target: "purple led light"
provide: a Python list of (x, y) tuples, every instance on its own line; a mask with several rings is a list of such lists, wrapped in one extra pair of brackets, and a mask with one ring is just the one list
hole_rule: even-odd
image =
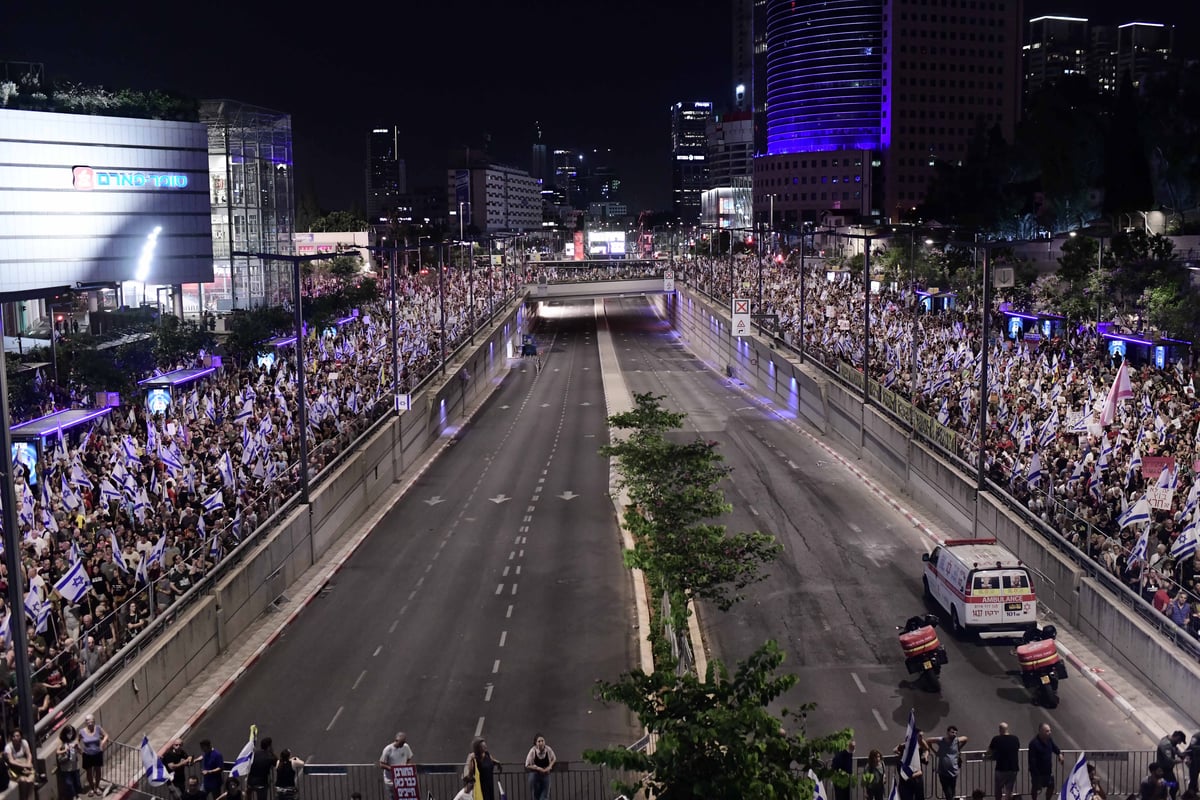
[(1162, 337), (1157, 341), (1162, 342), (1167, 342), (1187, 345), (1190, 346), (1194, 343), (1189, 341), (1165, 337)]
[(268, 344), (276, 348), (281, 348), (295, 343), (297, 340), (297, 336), (291, 336), (289, 337), (280, 337), (270, 340)]
[(1019, 318), (1027, 320), (1036, 321), (1038, 320), (1038, 316), (1024, 313), (1020, 312), (1010, 311), (1005, 313), (1007, 316)]
[(1152, 346), (1153, 343), (1147, 340), (1122, 335), (1105, 333), (1101, 336), (1108, 339), (1119, 340), (1134, 344)]
[(197, 369), (183, 369), (174, 371), (138, 382), (138, 385), (153, 387), (162, 387), (166, 386), (173, 387), (191, 382), (216, 371), (215, 366)]
[(60, 431), (65, 431), (111, 412), (112, 407), (106, 407), (99, 409), (73, 409), (52, 413), (10, 428), (10, 433), (27, 436), (32, 435), (44, 438)]

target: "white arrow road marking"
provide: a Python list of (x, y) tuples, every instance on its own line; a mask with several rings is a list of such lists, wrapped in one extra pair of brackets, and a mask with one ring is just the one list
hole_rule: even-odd
[(426, 500), (422, 501), (432, 507), (440, 503), (445, 502), (445, 499), (440, 496), (434, 496)]
[(570, 500), (574, 498), (580, 496), (568, 490), (557, 496), (558, 497), (565, 500)]
[(492, 503), (500, 504), (507, 501), (511, 499), (503, 494), (498, 494), (497, 496), (489, 499)]

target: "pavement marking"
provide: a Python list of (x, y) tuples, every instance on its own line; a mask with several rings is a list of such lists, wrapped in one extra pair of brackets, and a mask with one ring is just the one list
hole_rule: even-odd
[(352, 691), (357, 689), (360, 684), (362, 680), (367, 674), (367, 670), (363, 670), (358, 678), (354, 683), (352, 687)]
[(517, 589), (518, 589), (517, 583), (514, 582), (512, 586), (511, 594), (514, 595), (517, 593)]
[[(400, 619), (396, 619), (392, 624), (389, 629), (389, 633), (394, 633), (394, 632), (400, 621)], [(402, 614), (406, 611), (406, 607), (402, 608), (400, 613)]]
[(878, 710), (872, 707), (872, 713), (879, 726), (881, 730), (885, 731), (887, 730), (887, 726), (882, 716)]
[(375, 650), (372, 657), (377, 657), (381, 651), (382, 649), (382, 645), (379, 645)]
[(498, 674), (500, 667), (500, 660), (496, 659), (493, 665), (492, 674)]
[(847, 527), (853, 532), (859, 534), (863, 532), (861, 528), (857, 525), (853, 523), (848, 523)]
[(531, 505), (527, 507), (527, 512), (532, 512), (536, 510), (536, 506)]
[(416, 593), (417, 593), (415, 589), (410, 592), (410, 593), (408, 597), (408, 601), (410, 601), (414, 598)]
[[(522, 526), (519, 528), (519, 532), (523, 533), (527, 533), (529, 529), (529, 526)], [(518, 537), (517, 543), (520, 543), (520, 538)]]
[(339, 706), (333, 717), (330, 722), (326, 728), (327, 732), (331, 730), (334, 725), (342, 712), (345, 706)]
[(540, 484), (544, 483), (546, 479), (543, 477), (538, 479), (538, 483)]
[(510, 551), (510, 554), (508, 558), (510, 561), (514, 559), (516, 555), (516, 551)]
[(856, 673), (851, 672), (850, 675), (858, 689), (863, 694), (868, 693), (864, 685), (859, 677)]
[(490, 683), (485, 685), (485, 693), (484, 702), (490, 702), (493, 692), (494, 684)]
[(502, 631), (499, 642), (499, 647), (504, 647), (506, 642), (507, 635), (507, 631)]
[(751, 514), (756, 517), (760, 515), (759, 511), (752, 505), (748, 505), (748, 508)]
[(431, 563), (426, 566), (425, 571), (427, 573), (431, 571), (433, 565)]
[(522, 548), (519, 552), (519, 557), (523, 558), (524, 556), (524, 551)]
[(417, 580), (416, 586), (418, 587), (422, 586), (425, 579), (424, 575)]
[(517, 536), (514, 542), (515, 544), (519, 544), (521, 541), (521, 537), (519, 536)]
[(502, 577), (507, 577), (509, 573), (510, 569), (510, 567), (509, 566), (505, 566), (502, 572)]
[(482, 715), (478, 720), (474, 735), (477, 737), (481, 736), (483, 730), (485, 718)]
[(798, 470), (799, 468), (797, 464), (793, 461), (789, 459), (787, 463), (789, 467), (790, 468), (794, 470)]
[(518, 565), (515, 568), (515, 574), (520, 576), (521, 572), (521, 567), (522, 566)]
[(499, 583), (497, 587), (495, 594), (498, 595), (502, 593), (504, 585), (503, 583)]
[(513, 606), (511, 603), (507, 608), (506, 615), (506, 619), (511, 618), (513, 610)]

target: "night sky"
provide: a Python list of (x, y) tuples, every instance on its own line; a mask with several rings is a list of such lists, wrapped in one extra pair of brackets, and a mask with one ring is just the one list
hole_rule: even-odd
[[(0, 42), (0, 60), (42, 62), (49, 79), (63, 78), (108, 88), (169, 89), (199, 98), (226, 97), (292, 113), (298, 184), (313, 184), (324, 209), (362, 207), (366, 132), (376, 124), (399, 123), (405, 132), (401, 150), (409, 165), (409, 188), (443, 184), (448, 152), (490, 141), (496, 158), (528, 170), (535, 121), (540, 121), (548, 148), (611, 149), (610, 164), (620, 171), (631, 211), (669, 204), (669, 106), (678, 99), (713, 100), (719, 109), (731, 92), (730, 12), (727, 0), (613, 0), (527, 4), (465, 0), (454, 2), (335, 3), (213, 2), (179, 4), (136, 0), (107, 4), (70, 1), (52, 4), (14, 3), (6, 6)], [(1026, 0), (1027, 17), (1045, 12), (1085, 15), (1096, 21), (1127, 21), (1132, 4), (1103, 0)], [(1199, 2), (1163, 2), (1163, 15), (1144, 18), (1180, 24), (1177, 47), (1197, 38)]]

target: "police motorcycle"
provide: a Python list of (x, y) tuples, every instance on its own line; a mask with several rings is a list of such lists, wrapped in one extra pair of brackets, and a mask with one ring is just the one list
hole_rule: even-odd
[(938, 617), (932, 613), (908, 618), (904, 625), (898, 627), (900, 644), (904, 652), (907, 671), (911, 674), (919, 674), (919, 681), (927, 691), (940, 692), (940, 676), (941, 666), (949, 662), (947, 653), (940, 643), (935, 629), (939, 622)]
[(1069, 676), (1058, 652), (1055, 640), (1057, 632), (1053, 625), (1047, 625), (1040, 629), (1036, 628), (1029, 629), (1022, 638), (1022, 642), (1014, 651), (1019, 660), (1023, 685), (1033, 692), (1035, 704), (1052, 709), (1059, 705), (1058, 683)]

